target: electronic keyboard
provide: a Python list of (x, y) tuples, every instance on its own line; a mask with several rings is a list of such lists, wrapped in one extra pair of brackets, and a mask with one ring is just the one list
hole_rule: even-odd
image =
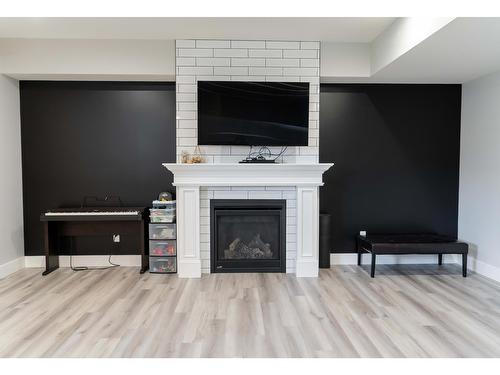
[(49, 210), (41, 214), (40, 218), (43, 223), (45, 260), (45, 270), (42, 275), (47, 275), (59, 267), (59, 256), (63, 251), (61, 238), (66, 237), (74, 238), (85, 237), (106, 236), (110, 239), (117, 234), (134, 237), (141, 259), (140, 273), (144, 273), (149, 267), (147, 247), (148, 243), (147, 228), (148, 220), (145, 207), (128, 207), (122, 206), (116, 207), (106, 206), (100, 207), (83, 205), (77, 208), (61, 208)]
[(62, 208), (49, 210), (42, 214), (40, 218), (43, 221), (105, 221), (114, 220), (118, 221), (129, 220), (142, 220), (145, 209), (144, 207), (81, 207), (79, 208)]

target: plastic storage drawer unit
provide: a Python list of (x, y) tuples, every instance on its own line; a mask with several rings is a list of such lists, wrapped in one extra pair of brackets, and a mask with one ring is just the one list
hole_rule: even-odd
[(149, 239), (149, 261), (151, 273), (177, 273), (177, 266), (176, 231), (176, 226), (175, 222), (176, 210), (176, 201), (154, 201), (153, 206), (150, 210)]
[(149, 257), (149, 267), (150, 273), (177, 273), (177, 261), (176, 257)]
[(176, 239), (176, 224), (150, 224), (149, 227), (149, 239), (155, 240), (158, 239)]
[(176, 256), (176, 240), (149, 240), (149, 256)]
[(175, 208), (171, 208), (161, 209), (154, 208), (150, 209), (150, 219), (151, 223), (171, 223), (175, 221), (176, 212)]
[(157, 200), (153, 201), (153, 208), (164, 209), (175, 209), (176, 205), (176, 201), (175, 200), (169, 201), (162, 201)]

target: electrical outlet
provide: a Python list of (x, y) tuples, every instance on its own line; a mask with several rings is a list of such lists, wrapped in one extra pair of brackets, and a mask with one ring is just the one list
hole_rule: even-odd
[(360, 231), (359, 234), (361, 236), (366, 237), (366, 231)]
[(118, 243), (120, 243), (120, 235), (118, 234), (113, 234), (113, 242)]

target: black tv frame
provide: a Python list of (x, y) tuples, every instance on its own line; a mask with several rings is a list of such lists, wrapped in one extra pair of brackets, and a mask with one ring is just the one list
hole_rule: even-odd
[(307, 108), (305, 108), (305, 121), (304, 119), (305, 126), (303, 127), (306, 131), (306, 135), (302, 137), (301, 142), (295, 142), (291, 141), (287, 142), (249, 142), (245, 141), (241, 142), (235, 141), (212, 141), (200, 140), (200, 97), (199, 85), (205, 83), (219, 83), (223, 85), (232, 84), (294, 84), (302, 86), (307, 89), (307, 96), (310, 96), (310, 82), (274, 82), (252, 81), (197, 81), (197, 109), (198, 113), (197, 120), (197, 144), (203, 146), (208, 146), (212, 145), (219, 146), (257, 146), (280, 147), (308, 146), (309, 134), (309, 100), (307, 100)]

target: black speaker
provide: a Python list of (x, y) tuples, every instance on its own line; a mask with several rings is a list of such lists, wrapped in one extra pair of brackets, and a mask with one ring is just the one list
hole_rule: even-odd
[(330, 254), (332, 243), (332, 237), (331, 233), (332, 227), (332, 220), (330, 214), (320, 214), (319, 225), (319, 268), (330, 268)]

